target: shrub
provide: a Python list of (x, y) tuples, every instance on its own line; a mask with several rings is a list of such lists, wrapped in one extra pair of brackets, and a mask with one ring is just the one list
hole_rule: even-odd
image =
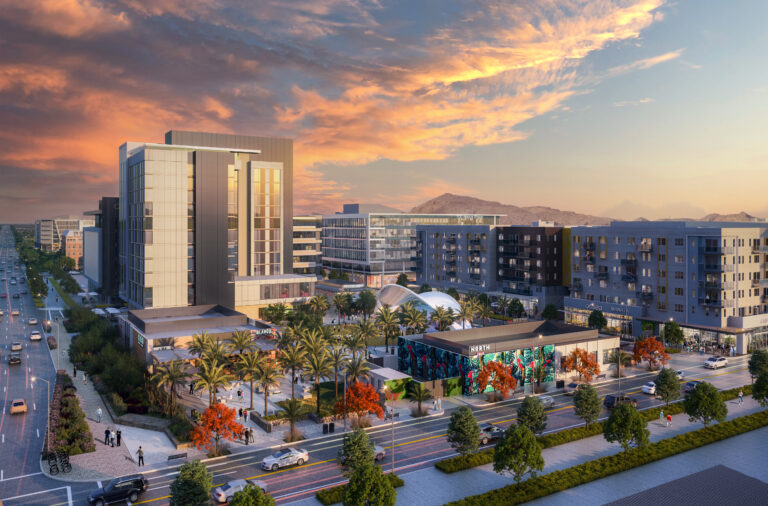
[(172, 419), (169, 429), (176, 438), (181, 442), (186, 442), (190, 441), (190, 432), (194, 427), (184, 414), (177, 414)]
[[(344, 491), (346, 484), (322, 490), (316, 492), (316, 497), (319, 502), (327, 506), (343, 502)], [(390, 474), (384, 475), (389, 479), (392, 484), (392, 486), (396, 488), (404, 486), (404, 481), (396, 475)]]
[(127, 412), (127, 406), (123, 399), (116, 393), (112, 392), (107, 397), (109, 401), (112, 408), (117, 416), (121, 416)]

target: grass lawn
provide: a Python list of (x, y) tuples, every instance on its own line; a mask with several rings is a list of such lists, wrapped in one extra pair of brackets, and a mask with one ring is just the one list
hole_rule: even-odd
[(71, 308), (77, 306), (76, 302), (72, 298), (65, 290), (61, 287), (56, 279), (50, 276), (50, 281), (58, 293), (61, 298), (67, 306)]

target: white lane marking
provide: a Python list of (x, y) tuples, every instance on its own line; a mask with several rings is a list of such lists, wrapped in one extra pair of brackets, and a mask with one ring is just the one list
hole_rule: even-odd
[(0, 470), (0, 482), (4, 481), (4, 471), (2, 470)]
[(72, 506), (73, 504), (72, 498), (71, 487), (69, 486), (66, 487), (67, 490), (68, 506)]
[[(23, 478), (32, 476), (41, 475), (42, 473), (43, 472), (39, 472), (35, 473), (32, 473), (18, 476), (9, 478), (4, 480), (5, 481), (9, 481), (19, 479), (23, 479)], [(4, 481), (2, 480), (0, 480), (0, 481)]]
[[(60, 487), (26, 494), (10, 497), (2, 498), (3, 501), (9, 501), (23, 498), (45, 493), (57, 491), (57, 490), (70, 489), (69, 485), (68, 486)], [(70, 497), (70, 505), (72, 504), (71, 499), (71, 494), (68, 494), (68, 497)]]
[(2, 442), (3, 444), (5, 439), (4, 434), (2, 434)]
[(38, 438), (40, 437), (39, 430), (40, 429), (36, 429), (37, 436)]

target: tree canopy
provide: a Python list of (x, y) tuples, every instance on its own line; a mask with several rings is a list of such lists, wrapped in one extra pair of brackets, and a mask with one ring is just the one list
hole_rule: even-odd
[(591, 385), (587, 384), (583, 384), (578, 387), (574, 397), (574, 411), (577, 417), (584, 420), (587, 427), (598, 419), (602, 409), (601, 401), (596, 389)]
[(753, 399), (759, 403), (761, 407), (765, 407), (768, 403), (768, 372), (763, 372), (758, 378), (755, 382), (752, 388), (752, 393)]
[(761, 349), (753, 351), (748, 363), (748, 369), (752, 377), (755, 378), (759, 377), (762, 373), (768, 373), (768, 350)]
[(604, 315), (602, 311), (598, 310), (593, 310), (590, 314), (588, 318), (588, 326), (600, 330), (607, 326), (607, 320)]
[(469, 407), (465, 406), (461, 406), (451, 415), (448, 426), (447, 433), (447, 439), (451, 447), (455, 449), (459, 454), (465, 455), (471, 453), (479, 447), (480, 429), (477, 420)]
[(647, 422), (643, 416), (634, 407), (629, 404), (619, 404), (611, 413), (608, 419), (603, 424), (603, 430), (606, 441), (611, 442), (618, 442), (626, 452), (632, 446), (639, 447), (646, 446), (649, 442), (649, 438), (650, 432), (647, 428)]
[(212, 486), (213, 473), (208, 472), (206, 467), (202, 462), (195, 460), (196, 461), (186, 463), (179, 468), (179, 473), (170, 486), (170, 506), (207, 506), (210, 502), (210, 490)]
[(715, 421), (720, 422), (724, 421), (727, 415), (728, 411), (720, 392), (710, 383), (704, 382), (697, 385), (693, 391), (686, 395), (684, 402), (684, 407), (685, 413), (689, 415), (689, 421), (693, 422), (698, 420), (706, 426)]
[(546, 320), (555, 320), (559, 318), (559, 314), (556, 306), (552, 304), (547, 304), (542, 312), (542, 317)]
[(491, 361), (486, 363), (477, 375), (477, 383), (478, 391), (482, 392), (490, 385), (494, 392), (498, 392), (503, 398), (507, 398), (511, 389), (513, 393), (517, 385), (517, 381), (512, 372), (511, 367), (500, 362), (496, 361)]
[(575, 348), (565, 359), (564, 364), (565, 370), (575, 370), (579, 375), (579, 379), (583, 378), (587, 381), (592, 381), (593, 377), (600, 373), (600, 367), (594, 355), (581, 348)]
[(232, 501), (228, 502), (229, 506), (275, 506), (275, 501), (271, 496), (264, 494), (260, 488), (249, 484), (245, 489), (236, 493), (233, 497)]
[(520, 483), (526, 474), (535, 477), (537, 471), (542, 471), (545, 463), (541, 453), (541, 447), (530, 429), (524, 425), (512, 425), (507, 430), (494, 449), (493, 460), (493, 468), (496, 473), (511, 472), (516, 483)]
[(649, 337), (644, 339), (640, 339), (635, 342), (633, 354), (634, 354), (634, 358), (637, 362), (644, 361), (648, 361), (648, 370), (654, 370), (658, 368), (659, 364), (666, 364), (670, 357), (666, 351), (664, 345), (654, 337)]
[(682, 330), (676, 321), (670, 321), (665, 324), (663, 332), (661, 337), (665, 342), (680, 346), (684, 341), (684, 335)]
[(213, 446), (213, 456), (219, 456), (219, 444), (222, 439), (232, 441), (241, 435), (244, 429), (242, 425), (236, 421), (236, 412), (233, 408), (229, 408), (220, 403), (216, 403), (207, 409), (202, 415), (200, 423), (194, 427), (190, 435), (192, 440), (198, 449), (204, 448), (211, 452)]
[(369, 465), (374, 463), (374, 452), (370, 440), (366, 431), (361, 428), (358, 428), (351, 432), (344, 435), (341, 452), (344, 458), (339, 460), (347, 474), (351, 474), (357, 469), (363, 466)]
[(407, 286), (408, 282), (409, 282), (407, 274), (403, 273), (400, 273), (397, 278), (396, 284), (403, 286)]
[(343, 506), (394, 506), (396, 502), (396, 492), (391, 482), (388, 477), (384, 475), (380, 467), (371, 462), (363, 465), (355, 469), (344, 489), (343, 500)]
[(681, 388), (680, 383), (677, 377), (677, 373), (673, 370), (668, 368), (662, 368), (655, 379), (654, 382), (656, 386), (656, 396), (665, 401), (666, 405), (680, 397), (681, 393)]
[(517, 424), (527, 426), (534, 434), (540, 434), (546, 429), (547, 423), (547, 415), (541, 402), (537, 397), (530, 396), (526, 396), (522, 403), (517, 410)]

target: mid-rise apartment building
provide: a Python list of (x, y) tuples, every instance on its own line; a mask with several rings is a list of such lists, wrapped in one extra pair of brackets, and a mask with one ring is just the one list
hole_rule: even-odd
[(351, 280), (364, 283), (368, 287), (379, 288), (387, 284), (395, 283), (400, 273), (405, 273), (415, 280), (416, 230), (417, 225), (498, 225), (500, 215), (473, 215), (415, 214), (369, 211), (357, 204), (345, 204), (342, 213), (322, 216), (322, 259), (324, 268), (339, 270), (348, 274)]
[(62, 238), (62, 247), (61, 249), (66, 257), (71, 258), (75, 263), (75, 268), (79, 270), (82, 269), (83, 263), (83, 233), (79, 230), (69, 229), (64, 231)]
[(86, 212), (85, 215), (94, 216), (96, 226), (83, 229), (83, 253), (84, 261), (83, 272), (89, 283), (89, 291), (99, 293), (103, 300), (109, 302), (118, 296), (119, 277), (118, 244), (119, 199), (115, 197), (102, 197), (99, 202), (98, 210)]
[(322, 217), (318, 215), (310, 216), (293, 216), (293, 272), (297, 274), (312, 275), (316, 275), (321, 268), (322, 261), (321, 256), (321, 247), (322, 243), (321, 234)]
[(93, 219), (85, 219), (75, 216), (65, 216), (48, 219), (35, 220), (35, 247), (46, 252), (52, 252), (59, 251), (62, 247), (62, 236), (66, 230), (76, 230), (81, 231), (86, 227), (90, 227), (94, 225)]
[(119, 266), (119, 296), (134, 307), (143, 309), (218, 304), (258, 318), (260, 309), (271, 303), (301, 301), (313, 295), (316, 277), (293, 274), (292, 165), (294, 143), (289, 139), (179, 131), (166, 132), (164, 144), (127, 142), (120, 147)]
[(609, 329), (636, 336), (646, 333), (659, 334), (667, 321), (674, 320), (682, 327), (688, 341), (696, 344), (733, 343), (741, 354), (753, 347), (765, 347), (768, 336), (768, 285), (766, 281), (766, 254), (768, 250), (768, 223), (656, 222), (614, 222), (607, 226), (571, 228), (571, 295), (564, 300), (566, 322), (586, 325), (589, 314), (596, 309), (605, 313)]

